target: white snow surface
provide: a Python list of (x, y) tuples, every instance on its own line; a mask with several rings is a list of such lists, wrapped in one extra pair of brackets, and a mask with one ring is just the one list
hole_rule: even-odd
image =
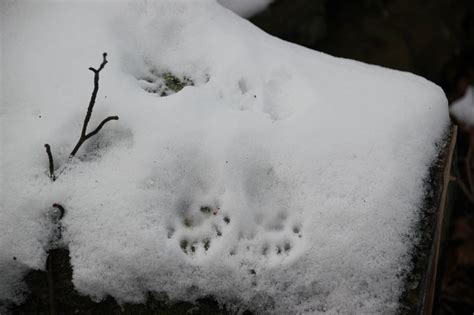
[(450, 113), (460, 122), (465, 125), (469, 127), (474, 127), (474, 86), (469, 86), (466, 91), (464, 96), (458, 100), (452, 103), (450, 109)]
[(220, 4), (236, 13), (237, 14), (245, 18), (248, 18), (262, 11), (268, 7), (273, 0), (217, 0)]
[[(273, 38), (212, 0), (195, 1), (81, 2), (1, 2), (2, 90), (1, 106), (0, 301), (19, 303), (24, 298), (22, 277), (32, 269), (44, 270), (47, 251), (53, 245), (52, 203), (61, 203), (65, 208), (62, 245), (70, 249), (74, 285), (80, 292), (99, 300), (109, 294), (121, 302), (143, 302), (147, 292), (167, 295), (171, 300), (191, 300), (210, 295), (227, 306), (267, 313), (394, 313), (402, 290), (404, 277), (410, 269), (410, 253), (417, 236), (414, 230), (422, 204), (428, 168), (436, 157), (449, 123), (447, 102), (441, 88), (415, 75), (333, 57)], [(121, 120), (110, 122), (84, 145), (75, 160), (66, 159), (78, 139), (92, 88), (93, 73), (86, 69), (99, 66), (104, 51), (108, 52), (108, 63), (100, 75), (100, 88), (89, 131), (108, 115), (118, 115)], [(143, 80), (153, 69), (191, 78), (196, 84), (164, 98), (143, 90)], [(44, 143), (50, 143), (57, 168), (58, 180), (50, 182)]]

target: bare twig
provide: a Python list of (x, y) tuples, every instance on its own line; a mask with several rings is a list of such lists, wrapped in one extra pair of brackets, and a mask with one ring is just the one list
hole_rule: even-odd
[(50, 145), (49, 144), (45, 144), (46, 152), (48, 156), (49, 163), (49, 167), (50, 177), (52, 181), (55, 181), (56, 179), (56, 177), (54, 173), (54, 164), (53, 157), (51, 152)]
[(108, 117), (101, 122), (95, 130), (88, 134), (87, 135), (87, 130), (88, 124), (92, 115), (93, 110), (96, 100), (97, 95), (99, 88), (99, 75), (100, 71), (104, 68), (107, 63), (107, 53), (103, 53), (103, 60), (98, 69), (96, 69), (91, 67), (88, 69), (94, 72), (94, 86), (87, 111), (82, 128), (81, 134), (79, 140), (70, 154), (70, 158), (74, 157), (77, 152), (85, 141), (99, 132), (104, 125), (109, 121), (113, 120), (117, 120), (120, 118), (117, 116), (112, 116)]
[(98, 133), (101, 129), (108, 121), (115, 120), (119, 120), (119, 117), (117, 116), (109, 116), (100, 123), (96, 128), (96, 129), (91, 132), (87, 134), (85, 138), (87, 139), (93, 136)]
[[(70, 158), (72, 159), (85, 141), (98, 133), (106, 123), (112, 120), (118, 120), (119, 116), (110, 116), (106, 118), (91, 132), (87, 134), (87, 128), (91, 118), (97, 95), (99, 88), (99, 77), (100, 71), (104, 68), (107, 63), (107, 54), (103, 52), (103, 59), (98, 69), (89, 68), (94, 74), (94, 86), (87, 110), (86, 116), (85, 116), (81, 132), (79, 139), (77, 143), (70, 154)], [(54, 250), (49, 253), (47, 260), (47, 276), (49, 299), (49, 308), (50, 314), (57, 315), (57, 311), (54, 290), (54, 268), (53, 264), (54, 256)], [(51, 206), (55, 208), (59, 211), (59, 216), (55, 220), (55, 224), (58, 224), (58, 239), (61, 239), (61, 220), (65, 214), (65, 208), (61, 205), (56, 203)], [(49, 144), (45, 144), (46, 152), (48, 156), (50, 177), (53, 182), (57, 179), (54, 173), (54, 163), (53, 158)]]

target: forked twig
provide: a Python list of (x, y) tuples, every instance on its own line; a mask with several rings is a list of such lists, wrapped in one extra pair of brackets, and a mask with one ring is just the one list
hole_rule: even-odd
[(98, 69), (95, 69), (91, 67), (88, 69), (94, 72), (94, 86), (87, 111), (82, 128), (81, 134), (79, 140), (70, 154), (70, 158), (74, 157), (77, 152), (80, 148), (83, 143), (91, 137), (97, 134), (102, 128), (106, 123), (112, 120), (117, 120), (120, 118), (117, 116), (112, 116), (105, 118), (91, 133), (87, 133), (88, 124), (92, 115), (93, 110), (96, 100), (97, 95), (99, 88), (99, 75), (100, 71), (104, 68), (107, 63), (107, 53), (103, 53), (103, 60)]
[[(91, 118), (97, 95), (99, 88), (99, 73), (104, 68), (107, 63), (107, 54), (103, 52), (103, 59), (98, 69), (89, 68), (94, 74), (94, 86), (82, 128), (80, 138), (70, 154), (69, 159), (73, 158), (84, 142), (99, 132), (107, 122), (114, 120), (118, 120), (119, 116), (111, 116), (104, 119), (94, 130), (89, 133), (87, 131), (88, 124)], [(50, 314), (56, 315), (57, 311), (54, 290), (54, 276), (53, 278), (54, 268), (53, 262), (54, 256), (54, 251), (49, 253), (47, 260), (47, 276), (49, 299), (49, 306)], [(50, 146), (49, 144), (45, 144), (46, 152), (48, 156), (49, 164), (49, 176), (53, 182), (57, 179), (54, 173), (54, 162)], [(58, 239), (61, 239), (61, 220), (65, 214), (65, 208), (61, 205), (56, 203), (51, 206), (55, 208), (59, 211), (59, 216), (55, 219), (59, 229)]]

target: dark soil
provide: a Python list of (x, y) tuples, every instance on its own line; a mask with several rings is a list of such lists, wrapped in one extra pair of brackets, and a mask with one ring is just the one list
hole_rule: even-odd
[[(69, 250), (65, 249), (55, 249), (50, 252), (47, 263), (49, 272), (39, 271), (32, 271), (26, 276), (25, 280), (30, 290), (30, 294), (24, 303), (11, 309), (12, 314), (130, 314), (184, 314), (227, 314), (230, 312), (224, 308), (220, 308), (217, 302), (209, 298), (200, 299), (194, 304), (186, 302), (172, 303), (160, 301), (150, 294), (145, 304), (127, 304), (119, 305), (111, 296), (98, 303), (91, 300), (89, 297), (81, 295), (74, 289), (72, 282), (72, 268), (70, 264)], [(53, 279), (48, 280), (49, 274)]]

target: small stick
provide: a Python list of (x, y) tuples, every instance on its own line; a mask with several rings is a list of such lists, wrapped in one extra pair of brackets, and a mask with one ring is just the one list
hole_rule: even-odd
[(50, 177), (52, 181), (55, 181), (56, 179), (56, 177), (54, 173), (54, 164), (53, 157), (51, 152), (50, 145), (49, 144), (45, 144), (46, 152), (48, 156), (49, 164)]
[(88, 124), (92, 115), (93, 110), (96, 100), (97, 95), (99, 88), (99, 75), (100, 71), (104, 68), (107, 63), (107, 53), (103, 52), (103, 60), (98, 69), (96, 69), (91, 67), (88, 69), (94, 72), (94, 86), (87, 111), (82, 128), (81, 134), (79, 139), (77, 143), (70, 154), (69, 158), (73, 158), (81, 146), (85, 141), (99, 132), (106, 123), (112, 120), (117, 120), (120, 118), (117, 116), (111, 116), (104, 119), (93, 132), (87, 133)]

